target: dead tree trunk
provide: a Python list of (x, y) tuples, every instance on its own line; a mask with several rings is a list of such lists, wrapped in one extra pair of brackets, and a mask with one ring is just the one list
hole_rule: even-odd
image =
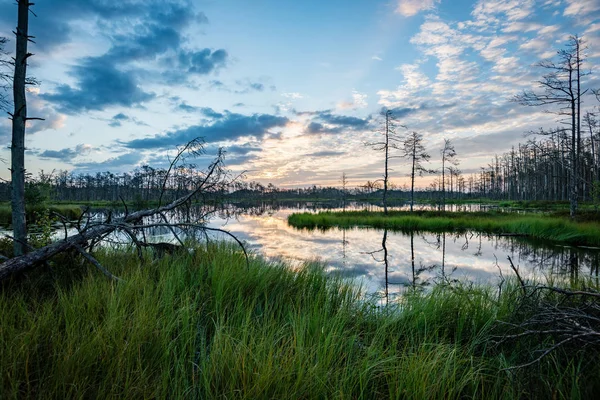
[(29, 4), (28, 0), (18, 0), (18, 24), (16, 32), (16, 53), (14, 63), (13, 92), (14, 98), (14, 112), (12, 116), (11, 172), (12, 195), (11, 200), (14, 243), (14, 251), (15, 257), (24, 254), (26, 250), (27, 242), (25, 207), (25, 165), (24, 161), (25, 141), (25, 130), (27, 118), (26, 96), (25, 91), (27, 58), (32, 55), (26, 51), (29, 39), (28, 32)]
[(139, 221), (145, 217), (149, 217), (163, 213), (174, 209), (182, 205), (189, 200), (189, 195), (179, 199), (168, 205), (155, 209), (144, 210), (132, 213), (122, 218), (114, 220), (110, 223), (102, 223), (98, 225), (82, 229), (80, 233), (26, 254), (9, 259), (0, 265), (0, 281), (14, 273), (22, 271), (48, 259), (62, 252), (79, 247), (87, 247), (90, 240), (100, 238), (120, 228)]
[[(173, 228), (207, 231), (217, 231), (227, 234), (240, 244), (248, 262), (247, 254), (241, 242), (234, 236), (225, 231), (215, 228), (209, 228), (197, 222), (169, 222), (166, 217), (167, 213), (190, 203), (196, 197), (219, 192), (233, 181), (229, 179), (228, 173), (222, 169), (223, 155), (221, 151), (205, 172), (198, 171), (192, 175), (190, 183), (194, 189), (184, 196), (179, 198), (167, 205), (135, 212), (130, 214), (125, 203), (125, 216), (113, 220), (110, 213), (104, 222), (89, 222), (82, 228), (79, 222), (74, 225), (78, 233), (67, 238), (67, 219), (63, 218), (65, 229), (65, 238), (42, 248), (30, 252), (7, 260), (0, 264), (0, 280), (4, 279), (12, 274), (19, 272), (46, 261), (55, 255), (72, 249), (80, 253), (106, 275), (116, 279), (96, 261), (85, 249), (89, 249), (115, 231), (124, 232), (138, 249), (138, 254), (142, 257), (141, 248), (147, 246), (154, 247), (143, 239), (138, 238), (138, 233), (150, 228), (159, 226), (170, 228), (176, 239), (182, 243)], [(202, 153), (202, 144), (199, 139), (195, 139), (179, 149), (177, 156), (171, 162), (171, 166), (185, 159), (185, 154), (196, 156)], [(157, 216), (165, 222), (155, 223), (144, 222), (144, 219), (155, 220)], [(165, 185), (163, 192), (167, 189)]]

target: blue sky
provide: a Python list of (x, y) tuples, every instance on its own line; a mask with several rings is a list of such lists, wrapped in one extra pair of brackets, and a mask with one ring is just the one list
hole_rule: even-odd
[[(31, 33), (37, 37), (29, 72), (42, 82), (28, 94), (30, 115), (47, 119), (30, 125), (27, 138), (27, 169), (35, 174), (39, 170), (66, 169), (78, 172), (127, 171), (144, 164), (162, 166), (175, 146), (200, 135), (205, 138), (209, 155), (221, 146), (227, 150), (227, 163), (234, 171), (245, 171), (248, 178), (283, 186), (338, 185), (343, 171), (354, 186), (381, 177), (383, 165), (381, 155), (363, 145), (377, 138), (383, 106), (394, 110), (398, 123), (423, 134), (432, 159), (430, 168), (436, 168), (444, 137), (452, 140), (461, 161), (460, 168), (468, 174), (488, 164), (492, 157), (525, 140), (524, 132), (557, 125), (556, 117), (539, 108), (524, 107), (509, 101), (514, 94), (534, 87), (543, 72), (533, 64), (556, 54), (571, 33), (581, 35), (587, 43), (588, 70), (585, 86), (600, 88), (600, 76), (594, 69), (600, 58), (600, 0), (357, 0), (353, 1), (191, 0), (38, 0), (34, 8), (38, 18), (30, 18)], [(17, 16), (14, 0), (0, 0), (0, 35), (11, 38)], [(392, 182), (406, 184), (408, 164), (400, 159), (393, 160)], [(0, 123), (0, 135), (7, 144), (10, 140), (10, 126), (7, 119)], [(588, 96), (583, 106), (590, 109), (598, 103)], [(9, 159), (9, 150), (3, 149), (0, 158)], [(0, 176), (7, 178), (8, 166), (0, 171)]]

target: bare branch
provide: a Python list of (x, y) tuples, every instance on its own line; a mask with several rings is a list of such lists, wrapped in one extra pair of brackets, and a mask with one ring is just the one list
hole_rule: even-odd
[(82, 248), (77, 244), (73, 244), (73, 248), (79, 252), (82, 256), (98, 269), (106, 276), (110, 279), (120, 282), (124, 282), (124, 280), (112, 274), (95, 259), (92, 255), (88, 253)]

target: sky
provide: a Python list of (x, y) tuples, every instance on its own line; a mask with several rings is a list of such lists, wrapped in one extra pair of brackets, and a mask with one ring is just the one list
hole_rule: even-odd
[[(421, 133), (431, 158), (428, 168), (439, 168), (443, 139), (450, 139), (455, 147), (463, 174), (470, 174), (489, 164), (494, 154), (500, 154), (529, 139), (525, 132), (558, 126), (557, 117), (543, 108), (522, 106), (510, 100), (517, 93), (537, 87), (535, 82), (546, 72), (535, 64), (556, 55), (565, 45), (569, 35), (578, 34), (587, 42), (584, 87), (600, 88), (600, 0), (308, 0), (298, 1), (254, 0), (36, 0), (29, 33), (35, 37), (28, 72), (41, 82), (28, 93), (28, 115), (46, 120), (29, 122), (26, 140), (26, 168), (35, 175), (38, 171), (67, 170), (77, 173), (126, 172), (145, 164), (163, 168), (176, 147), (199, 136), (205, 140), (206, 155), (199, 163), (207, 163), (220, 147), (226, 150), (226, 165), (235, 172), (245, 171), (246, 178), (283, 187), (318, 185), (339, 186), (344, 171), (351, 185), (360, 185), (383, 176), (383, 155), (364, 144), (379, 140), (383, 123), (381, 110), (392, 109), (399, 137), (413, 131)], [(17, 11), (14, 0), (0, 0), (0, 35), (11, 39), (5, 50), (13, 51)], [(5, 167), (0, 164), (0, 177), (9, 179), (10, 120), (0, 120), (0, 140), (7, 144), (0, 151)], [(390, 179), (399, 186), (408, 183), (408, 160), (393, 158)], [(588, 110), (598, 104), (592, 96), (585, 96), (583, 107)], [(421, 179), (417, 185), (426, 185), (432, 177)]]

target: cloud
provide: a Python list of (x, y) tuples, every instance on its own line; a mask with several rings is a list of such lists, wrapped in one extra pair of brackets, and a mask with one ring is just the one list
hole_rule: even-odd
[(80, 144), (73, 148), (66, 148), (59, 150), (46, 150), (38, 154), (39, 157), (45, 159), (56, 159), (65, 162), (70, 162), (76, 157), (87, 154), (92, 150), (92, 146), (89, 144)]
[(222, 115), (209, 123), (190, 126), (186, 128), (180, 129), (146, 138), (136, 139), (126, 142), (121, 142), (125, 147), (136, 149), (147, 149), (168, 148), (189, 142), (189, 141), (199, 137), (203, 138), (207, 143), (231, 140), (235, 140), (242, 137), (262, 137), (266, 135), (270, 129), (283, 127), (289, 122), (288, 118), (284, 117), (267, 114), (260, 114), (244, 115), (225, 111)]
[(229, 56), (226, 50), (223, 49), (213, 50), (206, 48), (198, 51), (183, 51), (178, 54), (178, 65), (180, 70), (183, 70), (191, 74), (206, 75), (219, 69), (224, 67), (226, 65)]
[(73, 165), (78, 168), (82, 169), (99, 171), (100, 170), (107, 170), (116, 169), (127, 166), (130, 167), (138, 164), (144, 157), (141, 153), (137, 152), (129, 152), (118, 156), (109, 158), (109, 159), (99, 162), (86, 162), (74, 163)]
[[(186, 26), (191, 23), (200, 24), (208, 22), (205, 14), (194, 12), (191, 0), (148, 0), (142, 3), (138, 0), (107, 1), (103, 0), (49, 0), (37, 2), (33, 8), (37, 15), (35, 22), (30, 24), (30, 33), (35, 36), (44, 40), (37, 40), (36, 49), (48, 52), (56, 47), (71, 41), (81, 33), (83, 27), (87, 25), (102, 28), (107, 32), (118, 31), (132, 21), (143, 20), (160, 27), (177, 27)], [(16, 15), (16, 7), (13, 1), (0, 2), (0, 28), (12, 29)], [(86, 25), (80, 24), (84, 20)]]
[(427, 103), (423, 103), (418, 106), (414, 107), (404, 107), (388, 108), (392, 113), (393, 119), (403, 118), (421, 112), (429, 112), (434, 111), (445, 110), (453, 108), (458, 105), (455, 103), (437, 103), (433, 104)]
[[(265, 84), (261, 82), (255, 82), (248, 80), (237, 80), (236, 83), (239, 87), (233, 91), (236, 94), (246, 94), (254, 92), (263, 92), (268, 88)], [(275, 86), (271, 85), (270, 84), (269, 88), (272, 92), (276, 90)]]
[(430, 89), (430, 80), (424, 73), (420, 71), (419, 65), (415, 64), (404, 64), (396, 68), (403, 73), (403, 84), (393, 91), (389, 90), (381, 90), (377, 93), (381, 98), (379, 103), (389, 107), (395, 107), (401, 104), (404, 105), (411, 102), (414, 99), (418, 99), (423, 91)]
[(597, 0), (566, 0), (567, 6), (564, 11), (564, 16), (591, 16), (600, 11), (600, 2)]
[(536, 0), (479, 0), (474, 7), (472, 14), (475, 19), (473, 23), (475, 26), (484, 27), (488, 29), (492, 29), (500, 25), (507, 25), (512, 22), (525, 19), (534, 13)]
[[(125, 0), (118, 2), (108, 2), (104, 0), (82, 0), (78, 1), (52, 0), (52, 10), (46, 10), (48, 2), (42, 2), (36, 22), (51, 24), (50, 32), (57, 31), (58, 38), (49, 46), (59, 45), (79, 38), (70, 32), (76, 25), (83, 37), (92, 29), (100, 30), (111, 45), (106, 52), (100, 55), (84, 57), (76, 61), (69, 72), (74, 80), (74, 84), (62, 84), (41, 96), (46, 100), (55, 104), (58, 109), (65, 113), (73, 114), (85, 111), (100, 111), (112, 106), (133, 107), (155, 99), (155, 95), (142, 88), (140, 84), (165, 83), (184, 83), (196, 75), (206, 75), (224, 67), (229, 59), (226, 49), (202, 49), (184, 48), (189, 39), (184, 33), (189, 27), (208, 22), (205, 15), (194, 11), (193, 3), (189, 0), (150, 0), (143, 2), (136, 0)], [(52, 35), (44, 31), (42, 43), (46, 43), (46, 39)]]
[(26, 130), (27, 134), (35, 134), (50, 129), (55, 130), (63, 128), (67, 119), (65, 115), (58, 113), (42, 101), (39, 95), (34, 92), (30, 92), (31, 94), (28, 99), (28, 116), (33, 117), (39, 117), (44, 119), (42, 120), (32, 120), (27, 122), (27, 128)]
[(247, 94), (255, 92), (263, 92), (268, 89), (272, 91), (276, 91), (276, 87), (273, 85), (268, 85), (262, 82), (257, 81), (253, 81), (249, 79), (239, 79), (231, 83), (226, 83), (222, 81), (218, 80), (210, 80), (208, 83), (208, 88), (212, 90), (216, 90), (229, 93), (238, 94)]
[(263, 151), (261, 147), (254, 146), (249, 143), (246, 143), (242, 145), (233, 145), (225, 147), (225, 149), (228, 153), (239, 154), (247, 154), (251, 152), (258, 152)]
[(183, 102), (175, 106), (177, 110), (186, 112), (191, 113), (198, 113), (203, 115), (209, 118), (213, 118), (217, 119), (219, 118), (223, 118), (223, 114), (215, 111), (215, 110), (209, 107), (199, 107), (190, 105), (184, 102)]
[(304, 95), (300, 94), (302, 93), (294, 92), (290, 92), (288, 93), (283, 93), (281, 94), (282, 96), (292, 100), (300, 99), (304, 98)]
[(422, 11), (430, 10), (434, 8), (442, 0), (398, 0), (398, 4), (396, 10), (396, 12), (406, 17), (410, 17), (415, 15)]
[(64, 84), (58, 86), (54, 92), (41, 94), (40, 97), (55, 104), (62, 113), (69, 114), (74, 114), (85, 111), (103, 110), (108, 107), (113, 106), (131, 107), (139, 105), (155, 98), (153, 93), (146, 92), (139, 87), (138, 80), (132, 72), (122, 71), (116, 68), (112, 62), (102, 57), (86, 57), (79, 66), (74, 67), (72, 72), (77, 78), (77, 88)]
[(260, 92), (264, 91), (265, 88), (263, 84), (261, 83), (252, 83), (248, 86), (252, 89), (256, 91), (260, 91)]
[(368, 107), (367, 98), (367, 94), (361, 93), (353, 89), (352, 96), (352, 101), (348, 102), (343, 102), (338, 105), (339, 108), (344, 109), (357, 109), (364, 108)]
[(118, 113), (120, 114), (116, 114), (112, 119), (114, 120), (123, 121), (129, 120), (129, 117), (122, 113)]
[(322, 151), (306, 154), (307, 157), (332, 157), (344, 155), (346, 154), (345, 152), (337, 151), (329, 151), (325, 150), (327, 151)]
[(247, 164), (252, 161), (256, 160), (260, 157), (254, 154), (239, 154), (237, 155), (226, 155), (225, 158), (225, 162), (228, 167), (238, 166)]
[(109, 123), (109, 126), (114, 127), (120, 127), (122, 124), (122, 122), (129, 121), (130, 117), (122, 113), (121, 113), (114, 115)]
[(313, 121), (308, 124), (305, 130), (306, 134), (332, 134), (341, 133), (343, 130), (339, 127), (327, 127), (320, 123), (316, 122)]
[(114, 115), (109, 121), (109, 126), (114, 127), (121, 127), (122, 123), (129, 122), (139, 126), (147, 126), (149, 125), (135, 117), (128, 116), (123, 113), (121, 113)]
[(331, 112), (327, 111), (324, 111), (316, 113), (318, 118), (326, 123), (343, 127), (358, 128), (362, 128), (366, 127), (369, 123), (369, 119), (364, 119), (356, 117), (332, 114)]
[(330, 110), (323, 110), (321, 111), (303, 111), (305, 112), (292, 111), (299, 116), (311, 116), (311, 121), (304, 127), (304, 133), (308, 135), (327, 134), (337, 134), (349, 131), (354, 131), (364, 129), (368, 127), (370, 123), (370, 117), (364, 119), (351, 116), (333, 114)]

